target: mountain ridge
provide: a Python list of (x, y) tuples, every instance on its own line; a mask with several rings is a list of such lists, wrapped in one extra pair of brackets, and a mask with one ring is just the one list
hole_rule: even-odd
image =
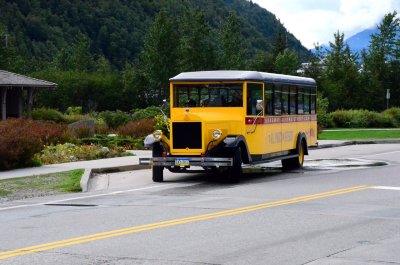
[(35, 58), (42, 62), (50, 62), (57, 53), (69, 46), (77, 40), (77, 36), (82, 35), (90, 39), (90, 52), (97, 57), (103, 56), (110, 61), (113, 66), (121, 68), (127, 63), (134, 61), (140, 53), (143, 47), (144, 36), (155, 17), (160, 10), (165, 9), (172, 16), (180, 17), (186, 9), (197, 9), (203, 12), (212, 28), (216, 30), (226, 18), (230, 11), (237, 12), (243, 23), (242, 34), (249, 46), (252, 57), (260, 50), (268, 52), (272, 52), (273, 41), (280, 32), (284, 32), (287, 39), (287, 45), (298, 53), (300, 58), (308, 56), (309, 52), (283, 25), (273, 14), (251, 1), (243, 0), (218, 0), (214, 1), (200, 0), (139, 0), (135, 1), (121, 0), (112, 1), (108, 0), (89, 1), (77, 0), (48, 1), (44, 0), (0, 0), (0, 24), (4, 25), (10, 37), (10, 43), (16, 46), (18, 52), (28, 58)]
[[(379, 32), (378, 28), (374, 27), (376, 28), (371, 28), (365, 29), (357, 33), (356, 33), (349, 37), (344, 40), (344, 42), (348, 45), (349, 45), (351, 52), (360, 54), (362, 50), (367, 49), (369, 47), (371, 39), (371, 35), (379, 33)], [(323, 44), (319, 46), (323, 49), (330, 50), (330, 48), (329, 44)], [(311, 52), (315, 53), (316, 49), (312, 49)]]

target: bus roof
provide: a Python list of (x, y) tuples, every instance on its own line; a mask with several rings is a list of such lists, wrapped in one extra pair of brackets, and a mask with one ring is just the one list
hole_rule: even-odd
[(269, 73), (253, 71), (226, 70), (225, 70), (219, 70), (215, 71), (207, 71), (189, 72), (185, 72), (181, 73), (174, 77), (169, 80), (172, 82), (215, 82), (222, 81), (220, 82), (230, 81), (251, 81), (266, 82), (288, 84), (294, 84), (307, 86), (311, 86), (315, 87), (316, 83), (314, 79), (310, 78), (278, 74)]

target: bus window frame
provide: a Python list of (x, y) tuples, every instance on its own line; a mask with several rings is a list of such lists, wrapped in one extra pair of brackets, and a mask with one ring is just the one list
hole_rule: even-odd
[[(298, 109), (297, 98), (297, 86), (292, 86), (294, 85), (290, 86), (289, 87), (289, 115), (296, 115), (298, 114), (297, 109)], [(292, 102), (293, 100), (294, 98), (294, 102)], [(294, 105), (291, 104), (293, 103)], [(295, 108), (292, 108), (293, 107)]]
[(310, 89), (310, 114), (314, 115), (316, 114), (317, 106), (317, 95), (316, 90), (314, 90)]
[[(258, 116), (258, 114), (261, 112), (259, 111), (255, 110), (256, 114), (255, 115), (251, 114), (249, 114), (249, 102), (248, 89), (249, 89), (248, 85), (250, 84), (261, 85), (261, 99), (264, 103), (264, 82), (257, 82), (248, 81), (247, 83), (246, 81), (244, 87), (243, 85), (244, 92), (243, 90), (244, 98), (247, 99), (243, 102), (245, 102), (244, 107), (246, 115), (247, 116)], [(265, 112), (265, 108), (263, 107), (262, 113), (259, 116), (264, 116)], [(252, 104), (251, 108), (255, 107), (255, 105), (253, 106)]]
[(289, 103), (290, 97), (289, 99), (290, 87), (287, 85), (282, 85), (281, 88), (281, 100), (282, 110), (281, 115), (290, 115)]
[[(303, 86), (299, 86), (297, 89), (297, 114), (300, 115), (304, 115), (304, 93)], [(298, 107), (301, 105), (301, 108)]]
[[(264, 86), (264, 116), (273, 116), (274, 114), (274, 85), (271, 83), (266, 83), (265, 81)], [(267, 96), (266, 98), (267, 92), (268, 91), (270, 91), (270, 93), (268, 93), (270, 96), (270, 101), (267, 101)], [(267, 111), (268, 109), (268, 113)]]
[[(309, 87), (303, 87), (303, 99), (304, 105), (303, 103), (304, 109), (303, 107), (304, 115), (310, 115), (311, 113), (311, 88)], [(307, 106), (307, 109), (304, 107)], [(307, 102), (306, 100), (307, 98)], [(309, 104), (306, 104), (307, 103)]]
[[(198, 109), (205, 108), (244, 108), (245, 106), (245, 101), (244, 88), (246, 83), (245, 81), (241, 82), (234, 82), (213, 81), (209, 82), (171, 82), (170, 93), (171, 97), (170, 102), (170, 106), (172, 106), (172, 108), (188, 108), (188, 106), (177, 106), (177, 103), (179, 103), (179, 100), (177, 100), (177, 94), (178, 94), (175, 90), (175, 86), (178, 85), (189, 85), (187, 86), (194, 85), (241, 85), (242, 95), (242, 105), (240, 106), (201, 106), (200, 104), (195, 106), (195, 108), (200, 108)], [(201, 93), (199, 95), (201, 98)]]
[[(282, 116), (282, 98), (281, 85), (279, 84), (274, 84), (273, 87), (273, 116)], [(277, 110), (276, 105), (277, 104), (276, 100), (279, 99), (279, 107), (278, 111), (279, 111), (277, 114)], [(277, 91), (278, 89), (278, 93)]]

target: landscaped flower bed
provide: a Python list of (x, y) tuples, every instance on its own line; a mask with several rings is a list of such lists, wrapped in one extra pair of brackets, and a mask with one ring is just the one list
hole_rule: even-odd
[(7, 169), (30, 166), (38, 164), (33, 160), (33, 155), (39, 152), (43, 149), (43, 146), (52, 144), (63, 143), (69, 140), (70, 138), (67, 133), (65, 125), (56, 124), (51, 122), (41, 121), (36, 121), (21, 119), (7, 119), (9, 120), (0, 122), (0, 169)]
[[(167, 125), (169, 121), (161, 115), (161, 110), (157, 107), (151, 107), (141, 110), (135, 110), (130, 113), (119, 111), (109, 111), (98, 113), (94, 112), (82, 115), (80, 107), (70, 107), (65, 114), (53, 109), (42, 108), (34, 110), (33, 118), (38, 120), (10, 119), (0, 123), (0, 170), (6, 170), (23, 167), (38, 166), (45, 164), (59, 163), (106, 158), (130, 155), (124, 150), (142, 149), (145, 136), (157, 129), (161, 129), (168, 135)], [(72, 122), (94, 120), (94, 125), (84, 125), (80, 127), (68, 128), (68, 124)]]
[(94, 145), (77, 145), (69, 143), (46, 146), (40, 153), (35, 155), (35, 159), (42, 164), (50, 164), (70, 162), (99, 159), (104, 158), (109, 158), (116, 157), (129, 156), (130, 154), (125, 151), (122, 147), (105, 147)]

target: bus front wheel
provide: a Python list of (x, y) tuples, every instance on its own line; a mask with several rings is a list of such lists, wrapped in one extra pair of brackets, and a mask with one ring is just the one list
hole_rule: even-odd
[(233, 156), (233, 164), (230, 168), (228, 172), (228, 182), (231, 183), (239, 183), (242, 176), (242, 164), (241, 149), (242, 148), (238, 147)]
[[(152, 169), (152, 180), (155, 182), (163, 182), (163, 173), (164, 167), (162, 166), (154, 166), (153, 164)], [(152, 153), (152, 157), (161, 157), (162, 155), (163, 150), (162, 147), (158, 144), (154, 144), (156, 145), (153, 145)]]
[(298, 157), (295, 157), (281, 160), (284, 171), (285, 170), (297, 169), (302, 168), (304, 162), (304, 158), (305, 148), (304, 143), (301, 143), (299, 149)]

